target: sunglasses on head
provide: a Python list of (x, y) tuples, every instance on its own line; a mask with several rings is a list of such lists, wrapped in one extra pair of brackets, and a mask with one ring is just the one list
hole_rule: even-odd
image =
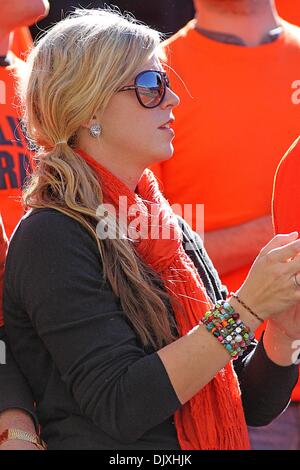
[(123, 87), (117, 91), (122, 91), (135, 90), (136, 95), (138, 100), (143, 107), (148, 108), (155, 108), (161, 104), (165, 96), (167, 87), (170, 88), (170, 82), (166, 72), (154, 70), (146, 70), (139, 73), (135, 78), (134, 85)]

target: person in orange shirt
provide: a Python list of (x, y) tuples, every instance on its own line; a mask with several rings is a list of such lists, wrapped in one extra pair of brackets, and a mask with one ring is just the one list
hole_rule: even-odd
[[(272, 206), (274, 233), (287, 233), (291, 230), (300, 232), (300, 187), (299, 183), (300, 177), (300, 137), (298, 137), (280, 162), (275, 175), (273, 192)], [(285, 444), (284, 449), (293, 450), (300, 450), (300, 378), (292, 394), (292, 403), (286, 413), (274, 421), (264, 429), (264, 441), (274, 442), (274, 438), (278, 441)], [(300, 351), (300, 341), (295, 342), (294, 354)], [(261, 429), (253, 430), (253, 434), (256, 434), (256, 440), (259, 436)]]
[[(168, 64), (177, 72), (188, 88), (189, 94), (180, 81), (174, 76), (172, 86), (181, 97), (181, 104), (175, 112), (175, 154), (170, 160), (151, 167), (158, 177), (171, 204), (205, 204), (205, 240), (206, 246), (225, 283), (231, 289), (236, 289), (244, 279), (258, 250), (272, 234), (270, 207), (273, 178), (278, 163), (285, 150), (295, 139), (299, 131), (299, 109), (292, 101), (292, 85), (300, 75), (300, 29), (281, 20), (278, 16), (272, 0), (258, 4), (252, 0), (217, 2), (213, 0), (195, 0), (196, 17), (175, 35), (165, 42), (165, 50), (168, 56)], [(218, 193), (218, 182), (224, 179), (234, 180), (222, 191)], [(247, 15), (243, 14), (243, 5), (246, 13), (251, 6), (258, 9)], [(192, 228), (196, 229), (195, 209)]]
[[(289, 149), (280, 162), (276, 172), (273, 189), (272, 208), (273, 224), (275, 233), (287, 233), (291, 231), (296, 231), (300, 232), (300, 138), (299, 136)], [(263, 428), (251, 429), (252, 438), (257, 444), (257, 449), (262, 450), (272, 447), (276, 443), (280, 445), (282, 450), (300, 450), (300, 378), (292, 394), (292, 401), (287, 411), (269, 425)], [(299, 354), (298, 362), (300, 358), (300, 337), (299, 341), (295, 341), (295, 349), (290, 353)]]
[(23, 50), (19, 52), (19, 56), (28, 43), (28, 38), (24, 43), (24, 30), (22, 41), (20, 43), (20, 28), (32, 24), (39, 18), (47, 14), (49, 5), (47, 0), (36, 0), (29, 2), (17, 0), (6, 1), (0, 0), (1, 13), (0, 24), (0, 120), (0, 207), (6, 231), (9, 238), (23, 212), (20, 200), (21, 190), (27, 171), (30, 167), (26, 141), (22, 132), (17, 108), (16, 89), (17, 74), (23, 74), (24, 63), (16, 57), (12, 50), (14, 35), (13, 31), (18, 30), (19, 44)]
[(300, 135), (292, 145), (281, 160), (277, 169), (274, 181), (273, 196), (272, 202), (273, 220), (274, 229), (275, 233), (287, 233), (290, 231), (300, 231), (300, 154)]
[[(300, 28), (279, 20), (272, 0), (259, 4), (250, 0), (219, 2), (212, 0), (195, 0), (196, 17), (175, 35), (165, 42), (165, 50), (168, 56), (168, 64), (176, 71), (187, 86), (189, 93), (175, 76), (172, 81), (173, 89), (181, 96), (181, 105), (175, 110), (174, 141), (175, 154), (170, 160), (151, 167), (161, 181), (166, 196), (171, 204), (205, 204), (205, 239), (206, 247), (225, 283), (232, 290), (236, 289), (244, 279), (256, 254), (272, 234), (270, 208), (273, 178), (278, 162), (299, 133), (299, 107), (292, 102), (292, 84), (300, 75)], [(251, 4), (258, 9), (247, 15), (243, 14)], [(196, 229), (196, 210), (194, 210), (193, 228)], [(229, 185), (218, 184), (225, 179)]]
[(276, 4), (278, 11), (279, 15), (285, 20), (293, 24), (300, 26), (300, 7), (299, 0), (276, 0)]
[(270, 211), (273, 179), (278, 164), (283, 154), (299, 134), (299, 107), (293, 101), (293, 83), (300, 78), (300, 29), (282, 20), (278, 15), (273, 0), (258, 2), (251, 0), (194, 0), (196, 17), (176, 34), (165, 42), (164, 50), (167, 57), (166, 69), (171, 66), (180, 77), (172, 76), (172, 87), (181, 98), (181, 104), (174, 112), (176, 120), (172, 126), (175, 131), (174, 147), (175, 152), (172, 158), (151, 167), (160, 181), (164, 194), (172, 205), (178, 204), (185, 216), (184, 205), (191, 204), (193, 208), (191, 220), (193, 229), (202, 232), (202, 220), (197, 217), (197, 204), (204, 204), (204, 220), (205, 246), (224, 282), (230, 290), (236, 290), (244, 280), (257, 253), (273, 233)]

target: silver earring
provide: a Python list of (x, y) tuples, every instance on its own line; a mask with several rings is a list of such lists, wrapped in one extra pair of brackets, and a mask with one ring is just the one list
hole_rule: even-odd
[(100, 136), (102, 132), (102, 128), (100, 124), (94, 124), (90, 127), (89, 132), (91, 136), (91, 137), (96, 138), (100, 137)]

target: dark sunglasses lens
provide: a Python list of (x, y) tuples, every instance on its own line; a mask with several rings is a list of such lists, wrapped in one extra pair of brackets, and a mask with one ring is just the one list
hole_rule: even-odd
[(164, 93), (165, 85), (162, 77), (159, 73), (150, 71), (141, 74), (137, 79), (136, 85), (138, 86), (137, 90), (140, 99), (144, 106), (151, 108), (157, 106), (160, 102)]

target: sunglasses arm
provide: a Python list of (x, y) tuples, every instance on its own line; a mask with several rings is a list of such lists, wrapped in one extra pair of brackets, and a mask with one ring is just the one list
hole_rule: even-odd
[(137, 86), (125, 86), (127, 87), (122, 87), (122, 88), (117, 91), (119, 92), (124, 91), (133, 90), (137, 89)]

